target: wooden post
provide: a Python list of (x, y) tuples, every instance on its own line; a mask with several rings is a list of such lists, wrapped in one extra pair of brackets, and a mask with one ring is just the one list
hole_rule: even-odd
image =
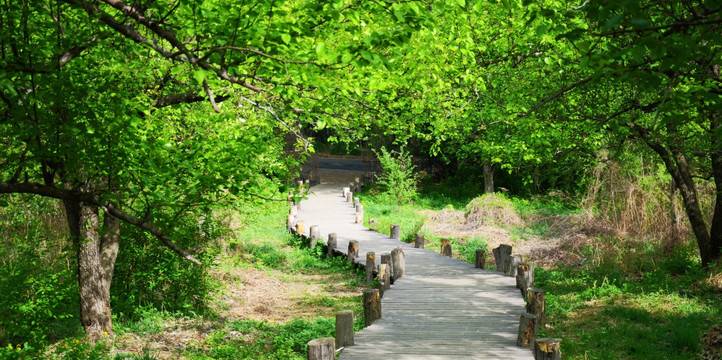
[(336, 347), (339, 348), (347, 346), (354, 345), (354, 334), (353, 313), (351, 310), (339, 311), (341, 312), (336, 313), (336, 327), (335, 331)]
[(536, 315), (537, 319), (537, 323), (540, 328), (544, 328), (545, 324), (545, 291), (539, 288), (534, 287), (530, 287), (527, 291), (527, 304), (526, 308), (527, 312)]
[(346, 201), (350, 203), (353, 201), (353, 192), (348, 192), (346, 196)]
[(560, 347), (561, 339), (551, 338), (541, 338), (535, 340), (534, 345), (533, 351), (535, 360), (561, 360), (561, 354)]
[(334, 255), (335, 248), (337, 247), (337, 237), (336, 233), (331, 233), (328, 235), (327, 250), (327, 256), (329, 257), (333, 257)]
[(383, 263), (378, 265), (378, 272), (377, 276), (378, 282), (378, 288), (380, 292), (380, 296), (383, 297), (385, 291), (390, 288), (390, 270), (387, 264)]
[(481, 249), (477, 249), (475, 253), (475, 267), (478, 268), (483, 269), (485, 268), (486, 254), (485, 250)]
[(360, 224), (364, 223), (363, 222), (363, 205), (360, 204), (356, 205), (355, 223)]
[(404, 276), (405, 270), (405, 255), (401, 247), (398, 247), (391, 251), (391, 260), (393, 269), (392, 272), (393, 282)]
[(369, 221), (369, 229), (372, 230), (377, 230), (378, 228), (378, 223), (377, 219), (373, 218), (370, 218)]
[(386, 264), (386, 270), (389, 276), (389, 282), (386, 284), (390, 286), (390, 285), (393, 279), (392, 272), (393, 270), (392, 265), (391, 254), (389, 253), (382, 253), (380, 259), (380, 263), (382, 264)]
[(305, 222), (301, 220), (296, 222), (296, 233), (300, 235), (304, 235), (305, 229)]
[(355, 206), (356, 212), (357, 213), (363, 213), (363, 205), (359, 204)]
[(366, 283), (368, 284), (372, 284), (374, 279), (374, 277), (373, 273), (375, 269), (375, 253), (373, 252), (367, 252), (366, 255), (366, 262), (365, 266), (366, 274)]
[(374, 322), (381, 317), (381, 306), (379, 290), (377, 289), (364, 289), (363, 292), (363, 302), (365, 322), (366, 327), (370, 326)]
[(295, 205), (291, 205), (290, 207), (289, 214), (294, 216), (297, 215), (298, 207)]
[(355, 197), (354, 200), (354, 206), (356, 207), (360, 205), (360, 199), (357, 197)]
[(328, 337), (327, 338), (315, 339), (308, 342), (308, 360), (335, 360), (335, 350), (334, 338)]
[(288, 232), (293, 233), (296, 227), (296, 215), (292, 215), (291, 214), (287, 215), (287, 228)]
[(496, 270), (503, 273), (509, 273), (510, 259), (512, 248), (510, 245), (501, 244), (498, 248), (493, 249), (493, 253), (495, 260), (496, 266)]
[(347, 258), (349, 262), (353, 263), (355, 258), (358, 257), (359, 247), (359, 242), (355, 240), (350, 240), (348, 246)]
[(317, 242), (320, 238), (320, 231), (318, 225), (312, 225), (310, 228), (310, 242), (309, 244), (312, 249), (315, 248)]
[(515, 277), (517, 274), (517, 265), (522, 262), (522, 256), (520, 255), (512, 255), (511, 257), (510, 268), (508, 273), (513, 276)]
[(517, 287), (520, 289), (522, 296), (526, 295), (527, 289), (534, 286), (534, 265), (529, 263), (523, 262), (517, 265), (517, 273), (516, 277)]
[(449, 239), (442, 238), (441, 241), (441, 252), (440, 250), (441, 256), (453, 257), (452, 256), (452, 250), (451, 246), (450, 241)]
[(343, 195), (342, 195), (345, 199), (347, 196), (348, 192), (350, 192), (350, 188), (348, 187), (343, 187)]
[(425, 245), (425, 239), (423, 234), (417, 233), (415, 237), (414, 247), (423, 249)]
[(520, 322), (519, 326), (517, 342), (516, 341), (517, 346), (528, 348), (532, 347), (536, 339), (537, 333), (536, 315), (528, 313), (522, 313), (520, 316)]
[(392, 224), (390, 227), (390, 237), (391, 239), (400, 240), (400, 225), (396, 224)]

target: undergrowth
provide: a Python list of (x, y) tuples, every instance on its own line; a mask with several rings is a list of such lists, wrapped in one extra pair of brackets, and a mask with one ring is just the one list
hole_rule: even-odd
[[(722, 293), (716, 281), (722, 269), (703, 269), (700, 263), (698, 251), (693, 239), (683, 242), (670, 252), (659, 239), (637, 239), (620, 235), (615, 232), (606, 231), (597, 236), (591, 235), (590, 241), (576, 250), (583, 262), (574, 266), (537, 267), (535, 286), (543, 288), (546, 292), (548, 327), (539, 330), (539, 337), (562, 338), (561, 349), (565, 359), (694, 359), (701, 350), (700, 336), (707, 329), (720, 323)], [(524, 223), (507, 228), (512, 236), (533, 235), (536, 241), (545, 241), (546, 237), (559, 235), (549, 227), (561, 218), (577, 218), (581, 216), (580, 201), (568, 197), (563, 194), (553, 193), (524, 199), (512, 197), (502, 201), (524, 219)], [(368, 216), (378, 218), (379, 231), (388, 233), (387, 223), (402, 223), (402, 240), (411, 241), (418, 229), (422, 228), (429, 210), (440, 210), (447, 206), (461, 208), (467, 205), (437, 200), (454, 198), (437, 192), (444, 190), (437, 187), (431, 196), (425, 197), (423, 189), (413, 203), (396, 207), (392, 199), (387, 199), (371, 190), (361, 195)], [(487, 248), (484, 237), (472, 239), (451, 239), (455, 257), (473, 263), (475, 248)], [(425, 232), (427, 250), (439, 251), (439, 236)]]
[[(95, 345), (88, 343), (78, 319), (77, 290), (73, 258), (63, 251), (64, 231), (49, 232), (62, 226), (62, 211), (45, 199), (11, 202), (15, 208), (0, 208), (0, 222), (13, 232), (2, 238), (0, 277), (0, 359), (159, 359), (164, 358), (209, 359), (305, 359), (306, 343), (314, 338), (333, 336), (335, 312), (352, 309), (356, 315), (354, 323), (357, 330), (364, 326), (360, 295), (337, 296), (339, 289), (347, 293), (357, 293), (366, 276), (341, 258), (326, 259), (322, 245), (312, 249), (297, 238), (286, 233), (283, 225), (287, 208), (286, 203), (265, 203), (245, 207), (219, 228), (234, 228), (236, 232), (219, 235), (208, 253), (213, 255), (200, 272), (176, 260), (176, 255), (156, 251), (155, 244), (144, 238), (122, 243), (119, 274), (114, 278), (113, 297), (114, 335)], [(221, 316), (228, 307), (217, 298), (238, 284), (236, 274), (252, 268), (285, 283), (316, 281), (325, 289), (319, 293), (301, 295), (294, 305), (303, 314), (283, 321), (254, 320)], [(174, 332), (190, 339), (176, 343)], [(47, 212), (48, 207), (57, 210), (49, 216), (36, 216)]]

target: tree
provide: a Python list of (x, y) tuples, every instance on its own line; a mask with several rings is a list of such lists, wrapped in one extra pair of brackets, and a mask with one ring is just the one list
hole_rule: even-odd
[[(309, 152), (311, 143), (301, 135), (303, 127), (346, 126), (345, 103), (335, 105), (334, 93), (354, 93), (359, 83), (339, 84), (338, 78), (353, 78), (353, 67), (384, 66), (382, 52), (407, 39), (421, 13), (416, 2), (402, 4), (298, 1), (279, 3), (274, 1), (234, 2), (213, 0), (186, 2), (143, 2), (64, 0), (56, 2), (5, 2), (0, 8), (0, 139), (0, 193), (25, 193), (60, 199), (65, 205), (67, 220), (78, 261), (81, 322), (93, 342), (112, 331), (109, 290), (119, 245), (119, 223), (127, 223), (151, 234), (171, 250), (192, 263), (201, 264), (198, 254), (186, 249), (193, 247), (193, 223), (216, 206), (233, 204), (242, 199), (270, 197), (284, 188), (301, 158), (287, 156), (286, 150)], [(295, 139), (288, 147), (286, 134)], [(365, 33), (366, 25), (375, 31)]]
[[(578, 50), (573, 55), (561, 60), (576, 70), (577, 80), (569, 87), (552, 95), (554, 101), (574, 102), (579, 105), (568, 110), (575, 116), (593, 120), (596, 128), (609, 134), (641, 142), (657, 154), (681, 193), (686, 212), (699, 247), (702, 263), (708, 265), (719, 261), (722, 256), (722, 133), (720, 126), (720, 105), (722, 101), (722, 89), (720, 81), (720, 65), (722, 61), (722, 40), (718, 35), (722, 27), (722, 1), (671, 2), (649, 1), (634, 2), (606, 1), (582, 4), (571, 9), (562, 4), (530, 12), (532, 17), (538, 14), (549, 19), (566, 18), (567, 28), (557, 33), (556, 38)], [(707, 224), (701, 211), (696, 187), (699, 179), (713, 180), (716, 188), (716, 203), (711, 224)], [(584, 99), (603, 104), (590, 106), (584, 103)]]

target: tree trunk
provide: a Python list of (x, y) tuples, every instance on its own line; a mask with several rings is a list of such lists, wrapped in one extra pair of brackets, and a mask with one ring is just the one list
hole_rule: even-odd
[(493, 176), (494, 172), (494, 169), (492, 164), (484, 164), (483, 166), (484, 182), (484, 192), (489, 194), (494, 192), (494, 180)]
[[(660, 144), (646, 139), (648, 144), (661, 158), (665, 165), (666, 170), (671, 174), (682, 197), (685, 210), (697, 242), (703, 267), (720, 260), (722, 241), (722, 156), (719, 149), (710, 150), (713, 174), (717, 191), (715, 208), (711, 228), (707, 225), (700, 207), (695, 184), (684, 154), (666, 148)], [(713, 114), (711, 124), (712, 133), (716, 133), (720, 127)], [(638, 130), (642, 136), (646, 137), (644, 130)], [(720, 140), (713, 140), (712, 145), (719, 144)]]
[(106, 335), (111, 335), (113, 331), (110, 304), (109, 288), (118, 248), (118, 234), (119, 222), (107, 215), (104, 223), (107, 228), (105, 234), (101, 236), (98, 208), (73, 201), (64, 201), (67, 219), (73, 242), (77, 252), (79, 295), (81, 322), (91, 341), (96, 342)]
[[(713, 135), (711, 158), (711, 164), (713, 172), (716, 192), (714, 212), (710, 232), (710, 238), (712, 251), (709, 257), (709, 262), (719, 262), (722, 257), (722, 135), (722, 125), (719, 118), (720, 112), (713, 112), (710, 117), (711, 123), (711, 131)], [(717, 80), (719, 80), (719, 66), (717, 68)]]

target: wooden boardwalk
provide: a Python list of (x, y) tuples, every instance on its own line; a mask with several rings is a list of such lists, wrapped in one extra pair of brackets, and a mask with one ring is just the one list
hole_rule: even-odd
[(311, 188), (309, 198), (301, 202), (297, 219), (305, 222), (306, 236), (312, 225), (318, 225), (323, 241), (327, 239), (329, 233), (337, 233), (339, 251), (346, 253), (349, 240), (359, 240), (359, 262), (365, 263), (365, 252), (374, 251), (378, 260), (382, 254), (401, 246), (405, 254), (406, 274), (385, 293), (382, 300), (382, 318), (354, 335), (355, 345), (344, 348), (339, 358), (345, 360), (382, 358), (393, 359), (533, 359), (532, 351), (516, 346), (516, 341), (520, 314), (525, 312), (524, 303), (512, 277), (493, 271), (476, 269), (473, 265), (403, 243), (354, 223), (355, 208), (342, 197), (342, 184), (323, 184)]

